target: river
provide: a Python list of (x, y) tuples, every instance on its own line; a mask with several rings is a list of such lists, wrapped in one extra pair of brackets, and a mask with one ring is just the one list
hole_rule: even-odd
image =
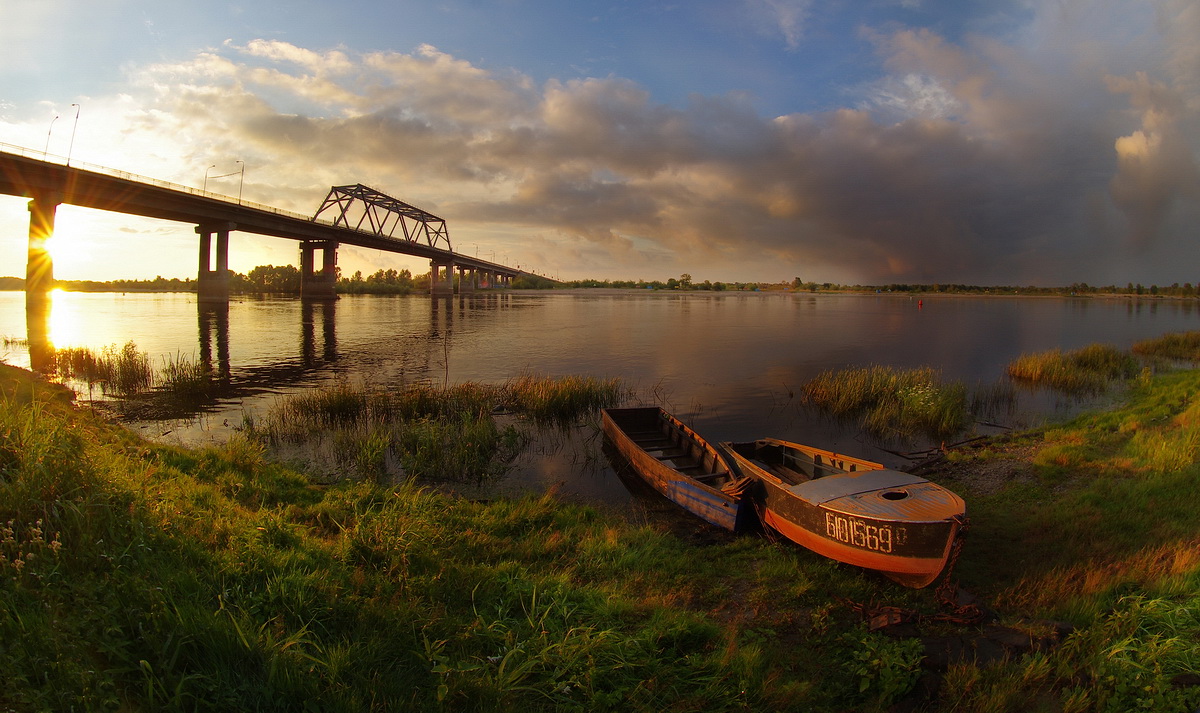
[[(896, 448), (814, 414), (799, 402), (799, 386), (825, 370), (876, 364), (939, 369), (944, 378), (985, 385), (1002, 379), (1006, 364), (1023, 353), (1107, 343), (1122, 349), (1167, 332), (1200, 329), (1200, 305), (1195, 300), (923, 296), (756, 292), (578, 291), (505, 291), (467, 296), (345, 296), (333, 303), (312, 303), (284, 297), (236, 297), (225, 307), (198, 306), (195, 294), (54, 293), (44, 335), (54, 347), (84, 347), (97, 351), (131, 342), (157, 360), (178, 356), (209, 360), (228, 382), (221, 396), (182, 422), (130, 424), (149, 437), (194, 445), (226, 439), (246, 414), (264, 414), (281, 395), (343, 381), (388, 387), (416, 382), (501, 382), (517, 375), (620, 377), (644, 402), (662, 404), (713, 441), (779, 437), (903, 466), (886, 449)], [(500, 491), (538, 491), (558, 482), (566, 499), (614, 503), (629, 497), (598, 453), (593, 429), (579, 428), (575, 434), (548, 435), (520, 462)], [(31, 350), (22, 341), (28, 334), (37, 356), (38, 326), (28, 331), (23, 292), (0, 292), (0, 361), (29, 367)], [(1044, 393), (1023, 393), (1016, 409), (1003, 415), (1004, 425), (1018, 427), (1066, 415), (1080, 403)]]

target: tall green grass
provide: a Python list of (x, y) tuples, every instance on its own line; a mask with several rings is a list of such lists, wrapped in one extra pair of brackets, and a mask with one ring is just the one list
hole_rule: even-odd
[[(309, 479), (265, 459), (262, 448), (244, 439), (198, 452), (148, 444), (36, 390), (32, 398), (0, 397), (0, 664), (4, 677), (0, 705), (18, 710), (426, 710), (633, 711), (839, 710), (846, 704), (884, 706), (908, 693), (913, 652), (863, 630), (846, 639), (828, 611), (822, 591), (867, 594), (864, 578), (799, 552), (749, 540), (698, 548), (653, 528), (629, 526), (594, 509), (563, 505), (548, 497), (485, 503), (451, 499), (420, 488), (347, 481), (318, 489)], [(794, 611), (787, 617), (752, 615), (746, 599)], [(881, 657), (889, 664), (887, 675), (849, 667)], [(777, 625), (805, 638), (801, 649), (773, 633)], [(811, 619), (803, 613), (819, 603), (827, 613)]]
[[(1077, 628), (1060, 649), (984, 669), (964, 665), (947, 671), (943, 695), (964, 710), (1025, 710), (1031, 700), (1043, 701), (1045, 709), (1066, 711), (1195, 710), (1200, 704), (1200, 680), (1194, 678), (1200, 653), (1200, 546), (1200, 510), (1194, 507), (1194, 492), (1200, 473), (1200, 370), (1179, 370), (1132, 382), (1121, 403), (1016, 437), (1010, 444), (958, 454), (952, 473), (959, 473), (958, 490), (967, 500), (973, 526), (958, 569), (970, 587), (1002, 612), (1022, 612), (1031, 619), (1066, 620)], [(1015, 476), (1006, 486), (990, 493), (995, 473)], [(974, 492), (976, 481), (989, 489)]]
[(553, 378), (525, 375), (505, 382), (501, 392), (507, 404), (517, 411), (543, 422), (569, 423), (590, 412), (617, 405), (628, 396), (628, 391), (617, 378), (602, 379), (594, 377), (572, 376)]
[[(150, 444), (71, 405), (60, 389), (0, 364), (0, 707), (18, 710), (245, 710), (814, 711), (1189, 711), (1200, 707), (1200, 598), (1200, 511), (1193, 505), (1200, 459), (1188, 433), (1199, 417), (1200, 371), (1166, 372), (1131, 387), (1121, 405), (1017, 437), (1011, 442), (1030, 473), (991, 495), (971, 493), (970, 478), (1002, 459), (1004, 444), (955, 461), (973, 521), (957, 572), (960, 583), (998, 611), (1004, 623), (1043, 637), (1048, 619), (1067, 620), (1075, 627), (1059, 646), (980, 665), (968, 658), (937, 674), (921, 675), (923, 648), (913, 639), (867, 631), (845, 600), (933, 611), (933, 592), (902, 590), (881, 577), (756, 537), (683, 539), (658, 526), (639, 525), (548, 497), (478, 502), (449, 498), (415, 485), (347, 479), (325, 486), (270, 459), (261, 444), (240, 438), (218, 448), (187, 450)], [(980, 628), (941, 624), (920, 631), (971, 645)], [(1176, 455), (1163, 459), (1144, 447), (1154, 435)]]
[(211, 366), (200, 360), (195, 360), (183, 355), (177, 354), (173, 357), (163, 357), (163, 368), (156, 374), (156, 382), (166, 391), (181, 398), (192, 399), (206, 397), (212, 393), (215, 386)]
[(905, 370), (887, 366), (859, 368), (824, 372), (801, 387), (805, 400), (835, 416), (857, 418), (863, 429), (876, 435), (909, 437), (916, 432), (933, 438), (944, 438), (961, 432), (971, 424), (966, 387), (961, 382), (943, 383), (938, 372), (931, 368)]
[(154, 385), (155, 374), (152, 362), (148, 354), (139, 350), (134, 343), (129, 342), (119, 349), (114, 345), (105, 347), (99, 356), (87, 349), (75, 348), (56, 350), (55, 361), (60, 377), (99, 385), (103, 393), (121, 396), (130, 396), (147, 391)]
[(413, 477), (424, 482), (439, 481), (478, 482), (503, 474), (529, 437), (512, 424), (501, 427), (492, 416), (497, 410), (511, 410), (540, 424), (568, 424), (624, 399), (625, 391), (617, 379), (603, 380), (587, 377), (546, 378), (525, 376), (498, 386), (471, 382), (448, 386), (421, 383), (391, 390), (341, 383), (296, 394), (280, 400), (264, 418), (247, 420), (248, 434), (282, 453), (295, 449), (325, 477), (369, 477), (391, 482)]
[(1140, 355), (1176, 360), (1196, 362), (1200, 360), (1200, 331), (1169, 333), (1157, 338), (1143, 341), (1134, 344), (1132, 348), (1133, 352)]
[(1113, 381), (1131, 378), (1139, 372), (1139, 365), (1136, 359), (1108, 345), (1094, 344), (1067, 353), (1057, 349), (1041, 353), (1022, 355), (1007, 366), (1007, 374), (1016, 380), (1072, 393), (1095, 393), (1105, 390)]
[(139, 350), (132, 341), (119, 348), (114, 344), (104, 348), (99, 353), (87, 348), (71, 347), (56, 349), (54, 353), (54, 373), (60, 379), (86, 384), (89, 389), (99, 386), (102, 394), (125, 398), (155, 391), (174, 397), (193, 400), (211, 395), (215, 385), (210, 365), (183, 355), (164, 356), (162, 369), (156, 369), (148, 353)]

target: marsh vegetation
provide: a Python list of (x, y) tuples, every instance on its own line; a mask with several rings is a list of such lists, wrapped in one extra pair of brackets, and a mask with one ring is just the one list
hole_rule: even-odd
[[(1048, 389), (1076, 396), (1095, 395), (1126, 384), (1135, 377), (1146, 379), (1163, 360), (1200, 361), (1200, 332), (1184, 332), (1136, 343), (1128, 354), (1108, 345), (1094, 344), (1072, 351), (1053, 350), (1022, 355), (1006, 366), (1006, 379), (969, 388), (963, 381), (946, 380), (933, 368), (903, 369), (881, 365), (825, 371), (801, 387), (803, 401), (837, 418), (853, 420), (863, 431), (882, 438), (910, 439), (921, 436), (934, 441), (966, 433), (977, 420), (1009, 408), (1017, 399), (1015, 387)], [(1139, 356), (1154, 360), (1149, 363), (1139, 362)]]
[[(932, 622), (871, 631), (850, 602), (927, 614), (939, 611), (934, 592), (902, 590), (883, 578), (765, 538), (690, 535), (650, 518), (638, 520), (544, 496), (476, 501), (445, 496), (420, 484), (488, 462), (502, 470), (508, 449), (519, 447), (521, 424), (585, 423), (595, 408), (626, 397), (620, 382), (524, 377), (502, 385), (415, 386), (391, 391), (345, 385), (280, 401), (279, 410), (222, 446), (191, 450), (149, 443), (71, 403), (67, 390), (0, 364), (0, 669), (6, 673), (0, 706), (21, 709), (104, 709), (539, 710), (818, 711), (1057, 711), (1194, 710), (1200, 705), (1200, 511), (1192, 505), (1200, 464), (1200, 371), (1153, 367), (1112, 381), (1123, 386), (1114, 407), (955, 450), (927, 476), (965, 496), (973, 523), (955, 578), (994, 610), (999, 624), (1036, 645), (990, 657), (972, 644), (993, 628)], [(271, 455), (275, 446), (330, 432), (332, 450), (345, 456), (339, 477), (320, 479)], [(941, 388), (937, 373), (899, 374), (881, 371), (844, 380), (876, 394)], [(953, 387), (945, 400), (971, 409), (975, 393)], [(400, 464), (406, 477), (380, 476), (390, 459)], [(945, 641), (956, 641), (960, 656), (935, 656)]]
[(1057, 349), (1041, 353), (1021, 355), (1008, 366), (1007, 374), (1017, 381), (1073, 393), (1095, 393), (1107, 389), (1113, 382), (1133, 377), (1138, 373), (1139, 365), (1136, 358), (1109, 345), (1094, 344), (1067, 353)]
[(960, 382), (944, 383), (933, 368), (903, 370), (886, 366), (867, 367), (824, 372), (803, 386), (802, 393), (806, 401), (835, 416), (856, 418), (863, 429), (878, 436), (924, 434), (932, 438), (941, 438), (960, 433), (970, 425), (966, 386)]
[(1200, 331), (1167, 333), (1158, 338), (1142, 341), (1133, 346), (1134, 353), (1148, 357), (1191, 362), (1200, 362)]
[[(7, 673), (0, 702), (15, 708), (301, 708), (317, 704), (323, 710), (887, 710), (896, 703), (923, 711), (1028, 711), (1191, 710), (1200, 704), (1200, 513), (1189, 503), (1200, 471), (1200, 371), (1164, 373), (1130, 385), (1125, 406), (955, 453), (932, 477), (963, 493), (974, 524), (956, 574), (962, 585), (984, 598), (1010, 631), (1024, 632), (1032, 641), (1054, 641), (1050, 619), (1072, 626), (1057, 644), (977, 662), (971, 656), (931, 664), (931, 641), (972, 640), (981, 630), (951, 624), (924, 625), (916, 636), (870, 631), (847, 601), (889, 605), (932, 614), (938, 608), (932, 592), (904, 590), (859, 569), (758, 537), (692, 538), (651, 521), (631, 522), (598, 509), (559, 503), (551, 496), (480, 501), (450, 498), (416, 485), (347, 477), (325, 485), (269, 457), (263, 443), (244, 437), (200, 451), (150, 444), (72, 405), (61, 387), (36, 382), (17, 369), (0, 369), (0, 668)], [(491, 402), (473, 394), (424, 392), (390, 411), (436, 422), (464, 404), (482, 414)], [(369, 399), (352, 391), (328, 401), (326, 424), (353, 424)], [(980, 489), (978, 475), (1001, 467), (1010, 474), (998, 488)]]
[(309, 472), (322, 478), (365, 477), (385, 482), (401, 482), (411, 477), (420, 482), (480, 482), (502, 475), (530, 437), (532, 430), (519, 427), (519, 419), (501, 425), (498, 416), (512, 413), (540, 428), (570, 425), (626, 398), (628, 390), (616, 379), (585, 377), (548, 378), (525, 375), (496, 386), (472, 382), (448, 386), (426, 383), (388, 389), (344, 383), (281, 398), (264, 418), (246, 420), (246, 435)]
[(122, 398), (134, 397), (155, 391), (184, 399), (196, 399), (209, 395), (214, 387), (211, 367), (203, 362), (183, 355), (163, 356), (161, 368), (156, 368), (153, 359), (131, 341), (122, 346), (110, 345), (97, 353), (91, 349), (75, 347), (54, 349), (53, 354), (53, 376), (65, 382), (81, 385), (91, 394), (98, 388), (101, 394)]

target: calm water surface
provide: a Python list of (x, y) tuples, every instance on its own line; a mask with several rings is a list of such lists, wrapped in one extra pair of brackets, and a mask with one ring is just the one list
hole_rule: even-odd
[[(345, 296), (333, 304), (305, 303), (293, 298), (237, 298), (224, 308), (201, 307), (191, 294), (55, 293), (46, 326), (51, 345), (99, 350), (131, 341), (156, 359), (178, 355), (208, 360), (228, 379), (229, 388), (203, 412), (187, 422), (133, 425), (149, 436), (192, 444), (223, 440), (246, 414), (264, 414), (281, 395), (341, 381), (391, 386), (426, 380), (500, 382), (517, 375), (618, 377), (638, 389), (642, 401), (663, 404), (713, 441), (781, 437), (903, 466), (877, 443), (805, 410), (794, 395), (802, 384), (824, 370), (875, 364), (939, 369), (945, 378), (976, 384), (1001, 380), (1006, 365), (1021, 353), (1076, 348), (1099, 342), (1126, 349), (1135, 342), (1168, 332), (1200, 329), (1200, 311), (1194, 301), (993, 297), (927, 297), (772, 293), (508, 292), (467, 297), (403, 297)], [(559, 482), (566, 498), (615, 503), (628, 497), (601, 456), (594, 428), (582, 427), (568, 435), (543, 438), (504, 485), (511, 490), (540, 490)], [(1018, 412), (1002, 416), (1013, 426), (1064, 415), (1074, 404), (1043, 395), (1025, 396)], [(0, 337), (27, 337), (23, 292), (0, 292)], [(29, 367), (31, 355), (25, 345), (0, 346), (0, 360)]]

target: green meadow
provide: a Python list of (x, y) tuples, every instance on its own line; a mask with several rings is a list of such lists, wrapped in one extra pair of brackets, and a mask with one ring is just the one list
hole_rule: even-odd
[[(965, 496), (972, 523), (954, 578), (995, 614), (992, 620), (969, 625), (941, 619), (935, 589), (906, 590), (875, 574), (833, 562), (762, 534), (726, 536), (698, 523), (681, 526), (538, 497), (476, 501), (441, 495), (431, 484), (464, 468), (484, 478), (500, 474), (522, 438), (490, 417), (501, 411), (535, 423), (595, 421), (595, 409), (627, 396), (616, 382), (530, 379), (497, 387), (419, 388), (405, 395), (349, 389), (305, 396), (322, 402), (287, 403), (226, 445), (196, 451), (153, 444), (75, 404), (67, 390), (17, 368), (0, 365), (0, 708), (14, 710), (123, 710), (954, 711), (1193, 711), (1200, 705), (1200, 514), (1194, 504), (1200, 448), (1200, 370), (1172, 370), (1125, 380), (1116, 406), (1062, 423), (953, 450), (928, 476)], [(311, 426), (304, 419), (321, 419), (339, 461), (336, 478), (274, 455)], [(917, 617), (913, 623), (871, 631), (860, 611), (895, 606)], [(986, 652), (987, 635), (998, 628), (1031, 644)], [(960, 644), (949, 657), (939, 655), (949, 640)]]

